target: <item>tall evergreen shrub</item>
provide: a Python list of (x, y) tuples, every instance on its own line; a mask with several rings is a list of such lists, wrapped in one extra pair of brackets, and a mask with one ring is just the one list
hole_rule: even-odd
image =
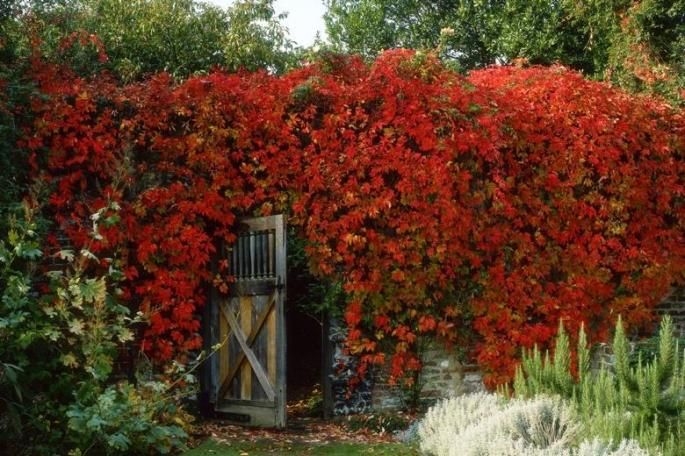
[(685, 354), (674, 335), (672, 319), (667, 316), (662, 319), (659, 332), (657, 348), (651, 355), (644, 356), (640, 351), (634, 360), (631, 354), (631, 345), (625, 333), (620, 317), (617, 322), (612, 348), (611, 363), (602, 363), (596, 368), (591, 368), (591, 352), (584, 329), (580, 329), (577, 340), (576, 365), (577, 372), (574, 376), (569, 337), (560, 323), (553, 357), (546, 351), (544, 355), (536, 348), (525, 352), (514, 381), (514, 391), (517, 396), (528, 397), (544, 394), (558, 394), (573, 401), (576, 405), (587, 430), (600, 438), (617, 441), (626, 438), (636, 439), (645, 447), (656, 453), (660, 451), (665, 455), (685, 455)]

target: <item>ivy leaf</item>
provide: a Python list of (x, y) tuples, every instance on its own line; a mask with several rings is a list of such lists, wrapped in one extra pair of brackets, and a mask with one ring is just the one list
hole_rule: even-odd
[(12, 229), (10, 229), (7, 235), (7, 239), (10, 246), (16, 247), (18, 242), (19, 242), (19, 236), (16, 230)]
[(127, 328), (123, 328), (119, 331), (119, 335), (118, 337), (119, 341), (123, 343), (126, 342), (131, 341), (134, 339), (133, 332)]

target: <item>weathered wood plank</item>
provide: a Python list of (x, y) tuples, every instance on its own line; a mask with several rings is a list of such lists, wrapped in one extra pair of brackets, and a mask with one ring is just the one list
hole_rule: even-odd
[(266, 374), (263, 368), (256, 358), (253, 352), (246, 342), (245, 336), (234, 315), (224, 306), (222, 309), (225, 314), (234, 336), (240, 345), (246, 357), (256, 374), (258, 379), (262, 385), (269, 400), (273, 401), (276, 395), (273, 387), (270, 383)]
[(277, 348), (276, 325), (276, 311), (274, 306), (269, 306), (267, 310), (268, 311), (267, 336), (267, 366), (270, 382), (276, 386), (277, 372), (277, 356), (278, 352)]
[[(266, 353), (266, 331), (262, 329), (258, 331), (254, 343), (251, 347), (259, 363), (263, 366), (268, 375), (268, 369)], [(253, 313), (252, 328), (254, 329), (262, 316), (266, 307), (271, 300), (271, 296), (258, 295), (252, 298), (253, 306)], [(253, 371), (252, 392), (252, 399), (256, 401), (267, 399), (265, 393)]]
[[(272, 427), (277, 421), (275, 416), (276, 412), (273, 406), (267, 407), (259, 407), (251, 405), (226, 404), (221, 402), (216, 406), (216, 411), (226, 415), (221, 416), (226, 421), (235, 422), (242, 425), (261, 426), (265, 426)], [(236, 418), (241, 418), (245, 415), (246, 421), (233, 419)]]
[[(271, 296), (266, 307), (264, 309), (252, 327), (252, 331), (246, 340), (247, 346), (252, 346), (256, 338), (264, 325), (267, 318), (277, 302), (278, 290), (276, 290)], [(245, 358), (245, 353), (236, 349), (237, 350), (231, 350), (231, 357), (234, 361), (229, 370), (225, 380), (220, 389), (218, 396), (223, 398), (229, 386), (232, 382)], [(236, 301), (239, 299), (235, 299), (232, 301)]]
[(219, 364), (219, 383), (220, 385), (224, 383), (228, 374), (228, 368), (230, 364), (229, 349), (228, 338), (230, 337), (228, 323), (222, 312), (219, 316), (219, 343), (224, 343), (219, 350), (220, 361)]
[[(240, 299), (240, 325), (243, 334), (249, 334), (251, 330), (252, 320), (252, 298), (248, 296), (242, 296)], [(242, 361), (241, 363), (241, 399), (252, 399), (252, 370), (249, 363)], [(242, 349), (246, 349), (240, 343)], [(241, 339), (238, 339), (239, 344)]]
[(278, 301), (275, 307), (275, 312), (277, 312), (277, 329), (276, 342), (279, 355), (277, 358), (277, 379), (276, 384), (277, 390), (276, 427), (285, 427), (287, 419), (286, 410), (286, 352), (285, 301), (287, 288), (286, 283), (287, 274), (286, 265), (287, 252), (286, 233), (286, 225), (284, 215), (278, 215), (273, 218), (275, 225), (275, 250), (276, 254), (275, 263), (275, 272), (277, 277), (280, 282), (281, 290), (278, 294)]

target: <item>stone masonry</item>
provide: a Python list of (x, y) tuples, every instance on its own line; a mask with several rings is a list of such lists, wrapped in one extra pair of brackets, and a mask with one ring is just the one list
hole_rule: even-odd
[[(484, 390), (481, 374), (477, 366), (462, 363), (455, 354), (446, 349), (440, 342), (432, 341), (422, 355), (423, 368), (418, 382), (421, 388), (419, 401), (422, 406), (429, 406), (443, 398)], [(396, 385), (388, 384), (387, 368), (377, 370), (374, 374), (374, 383), (372, 393), (373, 407), (374, 411), (386, 411), (403, 409), (406, 405), (406, 391)]]
[[(423, 367), (419, 382), (421, 386), (420, 401), (422, 405), (429, 405), (442, 398), (484, 390), (481, 373), (475, 365), (465, 364), (438, 342), (433, 341), (429, 345), (422, 355)], [(379, 368), (357, 394), (352, 397), (344, 397), (342, 383), (338, 377), (335, 414), (344, 414), (375, 411), (388, 411), (404, 409), (406, 405), (406, 391), (399, 387), (388, 382), (388, 368)], [(668, 314), (672, 317), (677, 337), (685, 338), (685, 287), (673, 289), (656, 310), (661, 315)], [(606, 351), (610, 348), (605, 343), (606, 347), (599, 347), (594, 362), (610, 362), (611, 354)], [(338, 368), (344, 357), (341, 349), (336, 349)], [(341, 344), (344, 338), (339, 333), (334, 342)]]
[(670, 293), (663, 301), (660, 305), (657, 310), (660, 315), (670, 315), (673, 321), (676, 337), (685, 338), (685, 287), (673, 288)]

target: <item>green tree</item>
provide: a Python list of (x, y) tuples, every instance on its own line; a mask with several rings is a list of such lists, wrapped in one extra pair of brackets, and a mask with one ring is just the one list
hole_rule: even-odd
[(228, 10), (228, 29), (222, 38), (222, 48), (224, 55), (224, 65), (230, 70), (242, 68), (252, 71), (263, 67), (275, 72), (283, 72), (297, 65), (301, 51), (289, 37), (287, 28), (283, 24), (286, 14), (276, 14), (273, 5), (273, 0), (245, 0), (236, 3), (233, 7)]
[(396, 47), (419, 48), (440, 48), (443, 58), (458, 69), (467, 70), (496, 63), (507, 63), (519, 57), (533, 63), (547, 64), (559, 62), (580, 70), (589, 76), (610, 80), (628, 89), (661, 93), (676, 101), (682, 97), (679, 93), (685, 84), (685, 0), (512, 0), (437, 0), (429, 1), (407, 0), (326, 0), (327, 9), (325, 21), (333, 49), (372, 57), (384, 49)]
[[(442, 43), (443, 57), (457, 63), (458, 67), (466, 70), (499, 62), (505, 62), (518, 57), (525, 57), (532, 61), (548, 63), (572, 55), (582, 54), (582, 40), (578, 36), (578, 28), (570, 24), (567, 12), (559, 1), (539, 0), (448, 0), (428, 1), (406, 0), (400, 1), (378, 0), (328, 0), (325, 21), (332, 43), (337, 49), (373, 56), (383, 49), (395, 47), (430, 48)], [(562, 26), (569, 28), (567, 33), (559, 33)]]
[(499, 2), (446, 0), (430, 1), (408, 0), (395, 1), (387, 0), (326, 0), (327, 11), (324, 17), (329, 37), (334, 48), (342, 51), (362, 54), (367, 57), (373, 57), (383, 50), (396, 47), (417, 48), (434, 48), (440, 43), (443, 29), (451, 29), (449, 33), (443, 33), (443, 37), (448, 36), (447, 45), (444, 49), (446, 57), (464, 68), (469, 68), (486, 65), (494, 62), (495, 58), (489, 37), (495, 24), (492, 17), (492, 11), (498, 7)]
[(74, 29), (83, 29), (98, 36), (102, 41), (114, 70), (126, 80), (136, 79), (142, 75), (163, 71), (181, 77), (221, 64), (223, 60), (221, 41), (228, 27), (226, 13), (219, 8), (189, 0), (84, 0), (78, 7), (77, 19), (73, 25)]
[[(276, 14), (271, 0), (242, 0), (225, 9), (196, 0), (58, 0), (46, 2), (35, 1), (14, 18), (23, 25), (23, 34), (38, 33), (43, 41), (43, 52), (46, 56), (68, 61), (81, 73), (94, 73), (105, 67), (111, 70), (127, 83), (164, 70), (179, 79), (220, 66), (232, 71), (243, 67), (249, 70), (264, 68), (274, 71), (284, 71), (297, 63), (298, 52), (282, 22), (285, 16)], [(96, 41), (91, 35), (101, 42), (108, 58), (106, 63), (98, 62), (98, 51), (91, 43)], [(64, 42), (71, 38), (75, 45), (65, 50)], [(73, 39), (75, 33), (89, 40)]]
[(608, 79), (630, 90), (638, 91), (657, 92), (675, 100), (683, 101), (682, 91), (685, 86), (685, 0), (644, 0), (637, 2), (625, 0), (587, 0), (583, 2), (569, 3), (569, 11), (575, 21), (582, 26), (588, 38), (587, 47), (593, 51), (594, 59), (594, 76)]

